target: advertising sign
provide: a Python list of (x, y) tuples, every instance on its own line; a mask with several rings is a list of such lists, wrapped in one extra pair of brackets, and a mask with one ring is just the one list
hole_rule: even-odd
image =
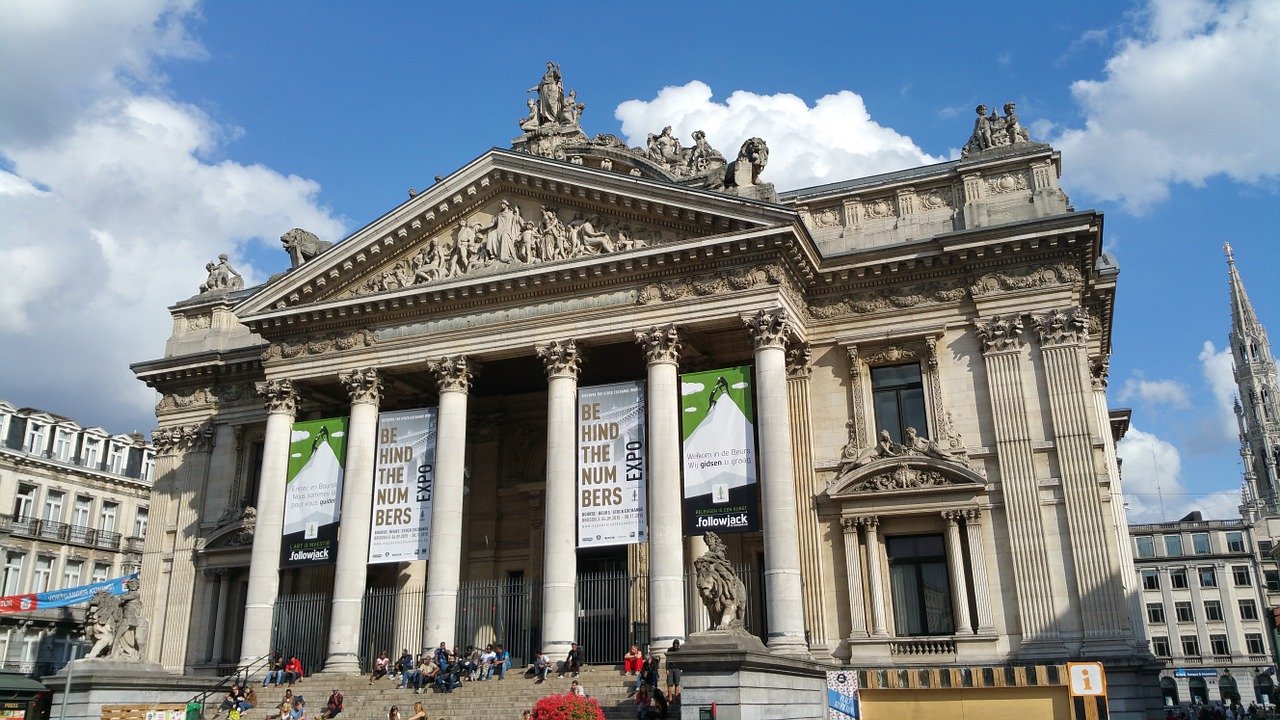
[(828, 720), (844, 720), (861, 718), (860, 709), (859, 689), (857, 679), (857, 673), (852, 671), (827, 671), (827, 696)]
[(347, 417), (342, 417), (294, 423), (292, 432), (287, 473), (281, 557), (281, 567), (297, 567), (335, 563), (346, 445)]
[(124, 584), (130, 580), (136, 580), (139, 576), (135, 573), (126, 576), (74, 587), (36, 593), (0, 597), (0, 612), (6, 613), (21, 612), (63, 607), (89, 602), (97, 591), (104, 590), (113, 595), (123, 595), (127, 590)]
[(427, 560), (429, 553), (437, 430), (437, 408), (427, 408), (395, 412), (381, 413), (379, 417), (368, 558), (370, 564)]
[(647, 542), (646, 490), (647, 486), (645, 423), (645, 389), (642, 380), (612, 384), (578, 388), (577, 468), (578, 472), (577, 505), (578, 547), (596, 547)]
[(702, 535), (709, 530), (720, 534), (760, 530), (758, 498), (753, 400), (751, 382), (752, 366), (740, 366), (681, 375), (684, 500), (684, 522), (686, 535)]

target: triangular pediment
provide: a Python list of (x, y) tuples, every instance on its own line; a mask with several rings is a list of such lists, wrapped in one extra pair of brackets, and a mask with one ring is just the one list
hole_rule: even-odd
[(779, 206), (661, 181), (494, 149), (326, 251), (278, 277), (235, 309), (242, 320), (260, 314), (420, 289), (493, 280), (499, 276), (536, 271), (598, 258), (604, 261), (704, 237), (794, 223), (795, 213)]
[(836, 500), (862, 497), (870, 494), (927, 493), (983, 489), (986, 483), (985, 479), (962, 461), (944, 460), (922, 455), (908, 455), (881, 458), (839, 474), (827, 485), (826, 494)]

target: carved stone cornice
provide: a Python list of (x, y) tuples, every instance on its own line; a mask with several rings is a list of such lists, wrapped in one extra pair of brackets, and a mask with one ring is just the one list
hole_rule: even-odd
[(266, 399), (265, 407), (268, 413), (275, 414), (287, 414), (292, 415), (296, 414), (299, 397), (291, 379), (284, 379), (263, 381), (255, 384), (257, 393)]
[(980, 297), (996, 293), (1033, 289), (1057, 285), (1071, 285), (1081, 282), (1082, 278), (1080, 271), (1073, 265), (1067, 262), (1060, 262), (1013, 270), (999, 271), (987, 273), (979, 277), (968, 289), (972, 297)]
[(768, 285), (782, 285), (786, 276), (780, 265), (770, 264), (751, 268), (737, 268), (686, 278), (676, 278), (646, 285), (637, 294), (637, 304), (643, 305), (659, 302), (668, 302), (693, 297), (701, 297), (726, 293)]
[(1095, 390), (1104, 390), (1108, 387), (1109, 365), (1109, 354), (1096, 355), (1089, 359), (1089, 366), (1091, 377), (1091, 384)]
[(635, 332), (636, 341), (643, 349), (647, 364), (678, 364), (681, 345), (677, 328), (673, 323), (661, 326), (652, 326), (647, 330)]
[(1064, 309), (1054, 309), (1045, 314), (1032, 316), (1032, 326), (1041, 345), (1049, 347), (1084, 343), (1087, 337), (1087, 320), (1084, 310), (1078, 306)]
[(222, 404), (236, 402), (255, 395), (253, 383), (227, 383), (211, 387), (198, 388), (187, 393), (177, 392), (163, 393), (155, 408), (156, 412), (162, 412), (195, 408), (212, 407)]
[(990, 353), (1022, 349), (1024, 342), (1022, 336), (1024, 325), (1020, 316), (1010, 316), (1006, 317), (996, 316), (989, 320), (975, 322), (976, 330), (984, 353)]
[(203, 423), (169, 427), (157, 429), (152, 435), (152, 442), (156, 449), (157, 455), (172, 455), (180, 453), (210, 452), (214, 444), (214, 429), (211, 423)]
[(786, 343), (792, 334), (792, 327), (791, 322), (783, 312), (768, 312), (761, 310), (754, 315), (744, 317), (743, 322), (747, 329), (755, 349), (774, 348), (785, 348)]
[(468, 392), (475, 373), (475, 366), (466, 356), (458, 355), (454, 356), (445, 356), (428, 363), (428, 368), (435, 377), (440, 391)]
[(574, 339), (565, 339), (551, 342), (536, 348), (537, 355), (544, 363), (549, 378), (562, 377), (578, 378), (583, 358)]
[(373, 368), (365, 368), (361, 369), (354, 369), (339, 373), (339, 380), (346, 387), (353, 405), (358, 404), (368, 404), (377, 405), (381, 402), (383, 383), (383, 376), (380, 370)]
[(297, 343), (285, 341), (271, 343), (261, 356), (263, 362), (281, 359), (290, 359), (305, 355), (318, 355), (355, 349), (371, 347), (378, 341), (370, 329), (361, 329), (353, 332), (340, 332), (308, 338)]
[(812, 348), (808, 343), (800, 342), (789, 346), (786, 351), (786, 368), (789, 379), (807, 379), (811, 377), (812, 371)]

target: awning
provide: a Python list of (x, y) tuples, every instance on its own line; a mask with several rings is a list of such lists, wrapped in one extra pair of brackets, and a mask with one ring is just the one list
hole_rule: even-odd
[(0, 671), (0, 701), (7, 700), (15, 700), (26, 701), (32, 699), (37, 693), (48, 692), (48, 688), (41, 683), (20, 673)]

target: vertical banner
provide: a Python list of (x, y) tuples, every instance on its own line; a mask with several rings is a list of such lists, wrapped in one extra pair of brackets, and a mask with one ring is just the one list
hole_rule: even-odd
[(683, 515), (686, 535), (702, 535), (708, 530), (720, 533), (748, 532), (760, 530), (751, 365), (681, 375), (684, 496)]
[(335, 563), (346, 445), (347, 417), (341, 417), (295, 423), (292, 430), (283, 522), (282, 567), (297, 567)]
[(407, 411), (380, 413), (378, 423), (378, 435), (368, 562), (372, 564), (426, 560), (429, 554), (437, 431), (437, 408), (428, 408)]
[(578, 388), (578, 440), (577, 444), (578, 490), (578, 547), (594, 547), (647, 542), (645, 415), (645, 393), (643, 380)]

